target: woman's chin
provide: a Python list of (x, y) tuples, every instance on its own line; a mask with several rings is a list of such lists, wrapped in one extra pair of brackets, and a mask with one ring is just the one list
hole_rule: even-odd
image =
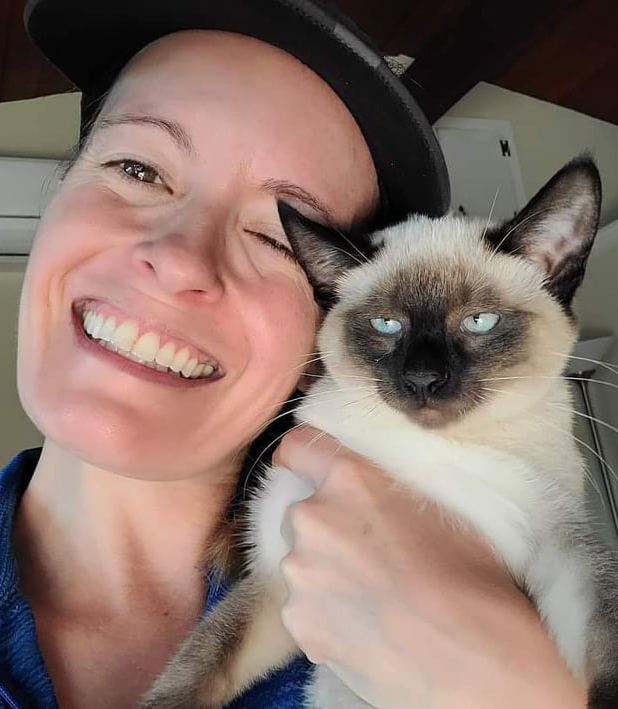
[(193, 478), (203, 472), (203, 461), (215, 459), (217, 451), (208, 450), (206, 445), (198, 452), (194, 441), (190, 442), (190, 433), (184, 440), (177, 434), (183, 427), (179, 420), (172, 428), (169, 421), (137, 416), (135, 410), (110, 400), (89, 401), (83, 397), (76, 397), (71, 401), (47, 400), (38, 393), (35, 407), (30, 407), (26, 398), (24, 405), (26, 412), (48, 441), (71, 457), (75, 457), (89, 465), (127, 478), (156, 481), (169, 481)]

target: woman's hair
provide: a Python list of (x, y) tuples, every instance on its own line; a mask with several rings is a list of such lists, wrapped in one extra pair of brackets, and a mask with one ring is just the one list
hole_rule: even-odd
[(82, 95), (81, 108), (80, 133), (77, 141), (71, 150), (68, 156), (61, 165), (60, 170), (60, 180), (64, 179), (82, 153), (92, 133), (94, 126), (111, 91), (111, 87), (109, 90), (101, 94), (95, 100), (86, 100)]

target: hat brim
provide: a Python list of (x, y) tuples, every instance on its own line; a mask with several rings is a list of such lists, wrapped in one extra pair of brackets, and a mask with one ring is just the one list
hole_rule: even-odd
[(171, 0), (101, 0), (97, 2), (81, 0), (27, 0), (24, 17), (27, 29), (36, 46), (88, 97), (94, 97), (109, 87), (128, 60), (150, 42), (175, 31), (201, 29), (229, 31), (254, 37), (287, 51), (320, 75), (341, 98), (357, 121), (372, 154), (378, 175), (388, 223), (398, 221), (415, 212), (438, 217), (449, 207), (450, 192), (446, 166), (434, 132), (410, 93), (349, 19), (308, 0)]

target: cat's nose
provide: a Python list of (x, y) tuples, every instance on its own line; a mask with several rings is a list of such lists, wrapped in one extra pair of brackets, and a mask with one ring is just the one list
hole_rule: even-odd
[(445, 385), (449, 378), (448, 373), (440, 373), (436, 371), (429, 371), (409, 370), (404, 373), (404, 380), (411, 393), (423, 398), (426, 398), (428, 394), (432, 395), (438, 392), (439, 389)]

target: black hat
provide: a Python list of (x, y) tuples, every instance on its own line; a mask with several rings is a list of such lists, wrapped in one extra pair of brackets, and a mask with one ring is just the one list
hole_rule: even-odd
[(386, 64), (375, 45), (345, 16), (324, 0), (134, 0), (27, 0), (24, 14), (26, 27), (34, 43), (83, 93), (82, 111), (88, 110), (111, 84), (127, 61), (150, 42), (172, 32), (190, 29), (209, 29), (229, 31), (258, 38), (293, 55), (321, 76), (341, 98), (357, 121), (370, 149), (379, 179), (385, 222), (395, 222), (414, 212), (435, 216), (443, 214), (449, 206), (450, 192), (446, 168), (440, 148), (430, 125), (408, 90)]

